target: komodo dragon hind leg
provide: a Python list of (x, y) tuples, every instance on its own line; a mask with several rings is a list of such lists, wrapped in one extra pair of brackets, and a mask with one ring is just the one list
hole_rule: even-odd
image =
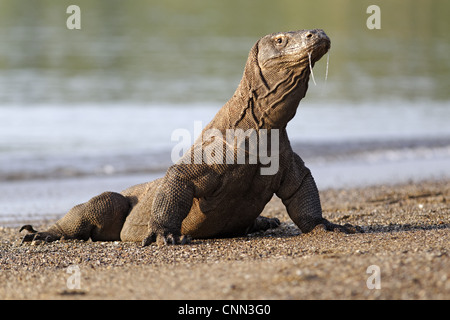
[(130, 204), (127, 198), (118, 193), (110, 192), (104, 192), (98, 196), (94, 197), (87, 202), (74, 207), (63, 217), (59, 220), (47, 230), (43, 232), (38, 232), (30, 225), (23, 226), (20, 231), (25, 230), (29, 232), (22, 238), (22, 243), (37, 240), (43, 240), (47, 242), (55, 241), (61, 238), (87, 240), (90, 238), (94, 241), (109, 241), (120, 240), (120, 232), (123, 226), (125, 220), (130, 210)]

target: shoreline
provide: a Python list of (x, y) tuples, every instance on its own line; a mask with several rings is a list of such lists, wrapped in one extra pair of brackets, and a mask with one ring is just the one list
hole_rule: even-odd
[[(7, 171), (9, 164), (13, 163), (14, 170), (22, 172), (16, 179), (0, 181), (0, 226), (16, 226), (24, 222), (32, 222), (60, 217), (77, 204), (85, 202), (94, 196), (105, 191), (119, 192), (131, 186), (161, 177), (170, 165), (169, 152), (154, 155), (135, 153), (137, 154), (95, 156), (91, 158), (78, 155), (71, 158), (41, 158), (37, 160), (26, 160), (8, 161), (2, 170)], [(429, 140), (417, 139), (386, 141), (357, 141), (341, 143), (303, 143), (293, 142), (293, 149), (300, 155), (311, 170), (320, 191), (329, 189), (363, 187), (374, 185), (392, 185), (404, 183), (419, 183), (424, 180), (450, 179), (450, 140), (446, 138)]]
[[(163, 247), (153, 246), (143, 248), (137, 243), (69, 241), (20, 245), (20, 236), (17, 228), (0, 227), (0, 299), (212, 299), (382, 299), (450, 299), (450, 179), (409, 184), (384, 185), (356, 188), (326, 189), (320, 192), (325, 217), (335, 223), (360, 225), (366, 233), (351, 235), (324, 232), (319, 229), (303, 235), (289, 218), (279, 199), (274, 198), (266, 207), (262, 215), (280, 218), (282, 224), (280, 228), (243, 237), (226, 239), (194, 240), (192, 245)], [(368, 289), (371, 266), (379, 267), (381, 275), (381, 289)], [(77, 266), (79, 270), (80, 289), (70, 289), (69, 280), (68, 266)]]

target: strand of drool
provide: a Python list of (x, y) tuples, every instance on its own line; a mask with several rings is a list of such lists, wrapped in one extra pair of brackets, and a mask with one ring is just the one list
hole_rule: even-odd
[(317, 85), (315, 81), (315, 80), (312, 67), (311, 62), (311, 53), (308, 53), (309, 59), (309, 64), (311, 75), (314, 85)]

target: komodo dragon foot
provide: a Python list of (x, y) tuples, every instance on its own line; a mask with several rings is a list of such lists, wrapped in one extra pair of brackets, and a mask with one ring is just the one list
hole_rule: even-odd
[(167, 233), (151, 232), (150, 235), (145, 238), (142, 242), (142, 246), (147, 246), (154, 242), (158, 245), (182, 245), (189, 244), (191, 241), (191, 237), (186, 235), (181, 236), (173, 233)]
[(364, 230), (359, 226), (354, 226), (350, 224), (340, 225), (332, 223), (329, 221), (325, 219), (322, 220), (320, 224), (316, 225), (313, 230), (316, 230), (321, 229), (325, 231), (341, 232), (347, 234), (364, 233)]
[(42, 240), (46, 242), (50, 242), (58, 240), (62, 237), (59, 235), (47, 232), (39, 232), (33, 229), (34, 228), (30, 225), (25, 225), (20, 228), (19, 232), (23, 231), (21, 230), (25, 230), (28, 232), (22, 239), (21, 244), (25, 243), (26, 242), (31, 242), (37, 240)]
[(245, 233), (248, 234), (254, 233), (260, 231), (265, 231), (271, 229), (273, 229), (279, 227), (281, 223), (279, 219), (277, 218), (270, 218), (262, 216), (258, 216), (255, 220), (253, 224), (247, 229)]

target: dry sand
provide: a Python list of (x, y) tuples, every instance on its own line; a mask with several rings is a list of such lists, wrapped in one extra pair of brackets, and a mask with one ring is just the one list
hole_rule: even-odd
[[(328, 190), (321, 193), (324, 216), (334, 222), (360, 225), (366, 233), (349, 235), (338, 233), (331, 233), (318, 229), (308, 234), (301, 234), (290, 220), (279, 199), (274, 198), (266, 207), (264, 215), (278, 218), (283, 222), (280, 228), (244, 237), (228, 239), (194, 240), (191, 245), (160, 247), (155, 245), (143, 248), (138, 243), (65, 241), (52, 243), (36, 243), (20, 245), (20, 236), (17, 228), (0, 228), (0, 299), (450, 299), (450, 181), (433, 181), (413, 185), (383, 186), (338, 190)], [(381, 285), (380, 289), (369, 289), (367, 283)], [(381, 272), (378, 279), (370, 267), (374, 266)], [(69, 266), (76, 266), (78, 271), (68, 274)], [(79, 279), (79, 289), (73, 288), (75, 279)]]

